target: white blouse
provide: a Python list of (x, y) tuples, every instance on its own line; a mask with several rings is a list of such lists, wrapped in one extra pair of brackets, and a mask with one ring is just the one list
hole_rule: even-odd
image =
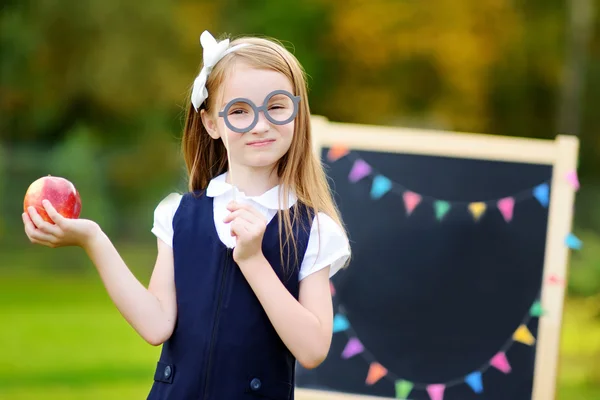
[[(318, 222), (316, 216), (313, 222), (305, 254), (299, 273), (299, 281), (325, 267), (330, 266), (329, 278), (333, 276), (342, 266), (349, 256), (350, 252), (348, 240), (344, 232), (338, 224), (326, 214), (318, 213)], [(210, 181), (206, 191), (206, 195), (214, 198), (213, 207), (214, 221), (220, 240), (228, 247), (232, 249), (235, 245), (235, 239), (231, 235), (230, 226), (222, 221), (229, 212), (226, 207), (229, 202), (233, 200), (234, 189), (236, 201), (250, 204), (263, 214), (268, 222), (277, 214), (278, 205), (279, 185), (259, 196), (247, 196), (225, 181), (226, 174), (222, 174)], [(154, 223), (151, 232), (167, 244), (172, 247), (173, 228), (172, 221), (175, 213), (181, 201), (182, 195), (177, 193), (171, 193), (159, 203), (154, 212)], [(295, 195), (290, 194), (287, 205), (291, 207), (296, 201)]]

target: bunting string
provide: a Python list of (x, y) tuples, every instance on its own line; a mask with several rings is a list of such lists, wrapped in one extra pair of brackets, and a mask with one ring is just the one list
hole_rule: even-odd
[[(533, 197), (545, 208), (549, 207), (550, 190), (549, 179), (541, 182), (536, 186), (501, 198), (471, 201), (451, 200), (443, 199), (417, 192), (397, 182), (392, 181), (374, 167), (343, 146), (333, 146), (329, 151), (327, 157), (329, 161), (335, 162), (342, 158), (347, 158), (352, 164), (348, 174), (348, 181), (356, 183), (364, 179), (371, 179), (370, 197), (374, 200), (378, 200), (388, 193), (396, 194), (403, 199), (408, 216), (421, 204), (426, 202), (432, 204), (437, 220), (441, 221), (454, 207), (466, 207), (476, 221), (480, 219), (487, 210), (496, 207), (502, 215), (506, 222), (510, 222), (513, 217), (513, 211), (516, 204)], [(575, 176), (571, 173), (566, 177), (573, 186), (579, 186)]]
[[(333, 333), (338, 334), (342, 333), (346, 334), (347, 342), (340, 356), (344, 359), (360, 356), (370, 366), (365, 379), (365, 384), (370, 386), (382, 379), (390, 380), (394, 385), (397, 399), (406, 399), (413, 390), (426, 390), (432, 400), (443, 400), (444, 391), (448, 388), (462, 384), (467, 384), (477, 394), (483, 393), (484, 389), (482, 381), (482, 376), (491, 366), (505, 374), (511, 373), (512, 369), (506, 354), (516, 341), (530, 347), (535, 344), (536, 339), (529, 330), (528, 325), (531, 319), (535, 317), (540, 318), (547, 313), (539, 302), (539, 293), (534, 302), (512, 335), (494, 355), (485, 363), (466, 375), (447, 380), (443, 382), (416, 382), (400, 376), (389, 370), (385, 366), (378, 362), (376, 357), (364, 346), (356, 332), (352, 327), (345, 309), (342, 305), (337, 306), (338, 311), (334, 316)], [(335, 295), (335, 289), (331, 283), (332, 295)]]
[[(408, 217), (421, 204), (425, 202), (432, 204), (436, 219), (441, 222), (454, 207), (466, 207), (476, 222), (491, 208), (496, 207), (508, 224), (512, 220), (515, 205), (532, 197), (536, 199), (542, 207), (548, 209), (550, 201), (550, 179), (541, 182), (532, 188), (526, 189), (516, 193), (496, 199), (466, 201), (441, 199), (436, 197), (416, 192), (397, 182), (392, 181), (377, 170), (371, 165), (350, 151), (348, 147), (341, 145), (335, 145), (329, 149), (327, 157), (330, 162), (335, 162), (343, 158), (347, 159), (353, 164), (348, 174), (348, 180), (353, 183), (369, 178), (372, 180), (370, 192), (370, 196), (373, 200), (377, 200), (389, 193), (399, 195), (403, 200)], [(583, 243), (572, 232), (565, 237), (566, 246), (575, 250), (581, 250)], [(580, 184), (576, 170), (568, 172), (564, 178), (576, 192), (580, 189)]]
[[(348, 319), (348, 314), (342, 305), (338, 305), (334, 319), (333, 334), (345, 334), (347, 341), (340, 356), (344, 359), (360, 356), (369, 366), (365, 379), (365, 385), (373, 385), (382, 379), (390, 380), (395, 386), (396, 398), (406, 399), (413, 390), (426, 390), (431, 400), (443, 400), (445, 389), (466, 383), (477, 395), (484, 392), (482, 377), (491, 367), (505, 374), (511, 374), (512, 368), (506, 353), (517, 342), (530, 346), (535, 345), (536, 339), (530, 331), (528, 325), (532, 318), (540, 318), (547, 314), (540, 301), (540, 292), (535, 300), (513, 333), (490, 359), (468, 374), (450, 379), (443, 382), (416, 382), (396, 374), (380, 363), (374, 355), (365, 347)], [(543, 181), (532, 188), (497, 199), (470, 201), (451, 201), (417, 193), (397, 182), (393, 182), (365, 161), (352, 153), (347, 147), (338, 145), (330, 148), (327, 157), (331, 163), (343, 158), (348, 159), (352, 165), (348, 174), (348, 180), (353, 183), (366, 179), (371, 179), (370, 197), (375, 201), (389, 193), (398, 194), (403, 200), (408, 216), (421, 204), (425, 202), (431, 203), (437, 220), (441, 222), (453, 207), (465, 207), (477, 222), (490, 208), (496, 207), (507, 223), (512, 220), (515, 205), (524, 200), (534, 197), (542, 207), (549, 208), (550, 192), (549, 180)], [(575, 250), (581, 250), (583, 243), (572, 232), (564, 238), (564, 245)], [(574, 191), (579, 191), (580, 185), (576, 171), (571, 171), (564, 177)], [(565, 285), (565, 279), (553, 273), (546, 279), (550, 285)], [(331, 296), (336, 296), (334, 284), (330, 282)]]

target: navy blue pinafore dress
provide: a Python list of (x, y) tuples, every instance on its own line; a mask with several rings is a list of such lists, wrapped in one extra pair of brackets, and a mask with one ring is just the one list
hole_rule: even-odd
[[(173, 218), (173, 243), (175, 283), (177, 298), (177, 318), (173, 334), (163, 345), (148, 400), (248, 400), (253, 399), (294, 400), (295, 358), (280, 339), (257, 298), (233, 259), (231, 251), (219, 239), (213, 219), (213, 198), (199, 193), (185, 193)], [(308, 242), (312, 220), (306, 208), (299, 204), (294, 226), (298, 252), (296, 260), (293, 249), (284, 246), (284, 260), (289, 266), (286, 270), (281, 266), (278, 216), (274, 217), (266, 228), (262, 247), (263, 253), (289, 292), (297, 299), (299, 292), (298, 273)]]

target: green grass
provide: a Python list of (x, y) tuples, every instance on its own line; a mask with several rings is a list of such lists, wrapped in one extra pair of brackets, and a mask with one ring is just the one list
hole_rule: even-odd
[[(3, 345), (3, 356), (0, 362), (0, 399), (22, 400), (43, 399), (48, 400), (145, 399), (150, 388), (154, 368), (160, 349), (146, 344), (123, 319), (108, 297), (98, 277), (93, 271), (78, 277), (67, 274), (0, 274), (0, 341)], [(558, 399), (600, 399), (600, 365), (596, 365), (600, 357), (600, 320), (596, 317), (598, 298), (585, 301), (568, 301), (565, 312)], [(151, 263), (153, 254), (132, 256)]]

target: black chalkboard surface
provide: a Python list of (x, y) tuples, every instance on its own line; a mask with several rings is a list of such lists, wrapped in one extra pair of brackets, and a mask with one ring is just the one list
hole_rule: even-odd
[[(351, 240), (353, 256), (350, 266), (332, 278), (335, 317), (333, 341), (329, 356), (321, 366), (311, 371), (298, 367), (296, 386), (321, 395), (307, 398), (328, 399), (327, 394), (338, 393), (424, 400), (522, 400), (554, 398), (542, 393), (553, 393), (556, 364), (545, 377), (540, 375), (539, 359), (553, 360), (558, 344), (549, 340), (559, 336), (558, 332), (549, 333), (542, 347), (539, 322), (551, 318), (546, 330), (559, 329), (566, 261), (553, 270), (547, 261), (553, 239), (566, 254), (564, 240), (570, 228), (573, 189), (567, 179), (557, 179), (557, 169), (569, 168), (577, 154), (558, 167), (556, 150), (547, 162), (527, 161), (528, 155), (500, 154), (525, 139), (492, 138), (479, 135), (468, 136), (474, 142), (454, 144), (467, 136), (448, 133), (437, 138), (441, 143), (429, 140), (434, 134), (424, 134), (420, 137), (404, 136), (409, 151), (393, 150), (392, 137), (341, 128), (327, 141), (323, 125), (320, 152)], [(558, 228), (549, 236), (550, 216), (562, 216), (564, 233)], [(555, 144), (535, 142), (542, 153)], [(534, 389), (535, 378), (540, 388)]]

